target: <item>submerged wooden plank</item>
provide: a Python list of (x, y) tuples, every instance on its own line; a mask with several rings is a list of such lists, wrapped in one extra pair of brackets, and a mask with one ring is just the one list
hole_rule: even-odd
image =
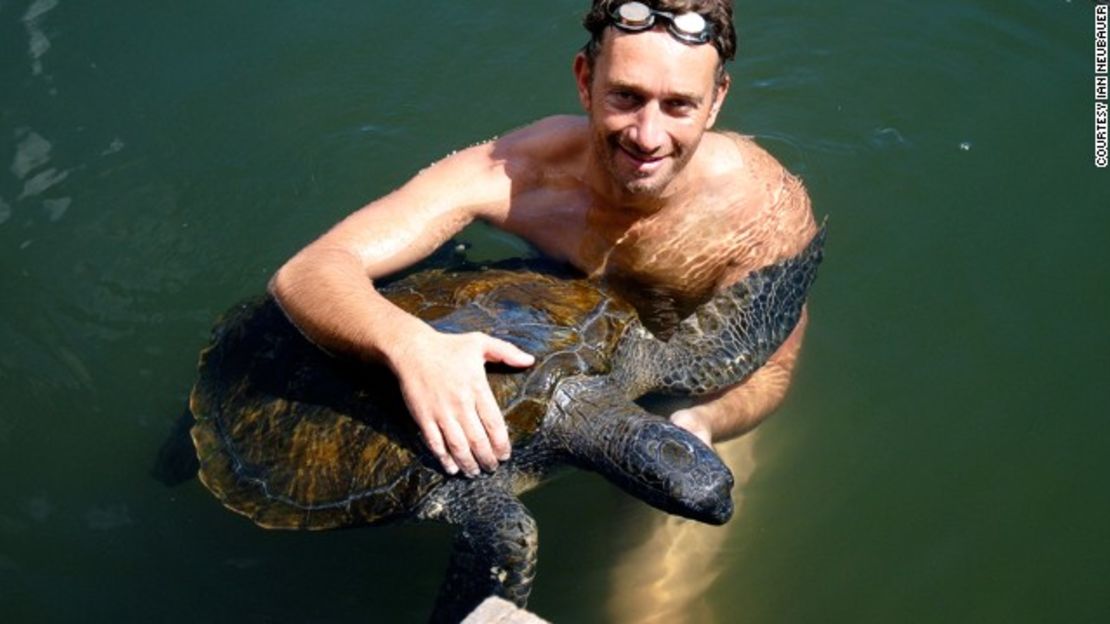
[(491, 596), (484, 601), (463, 620), (463, 624), (549, 624), (547, 621), (524, 609), (519, 608), (512, 603), (496, 596)]

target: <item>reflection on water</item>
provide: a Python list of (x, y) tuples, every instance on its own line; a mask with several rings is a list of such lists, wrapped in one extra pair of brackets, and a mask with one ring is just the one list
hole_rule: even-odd
[(22, 136), (17, 148), (10, 170), (18, 178), (22, 180), (29, 173), (36, 168), (46, 163), (49, 159), (49, 155), (52, 148), (52, 144), (36, 132), (25, 128), (16, 129), (16, 137)]
[(14, 135), (20, 139), (10, 170), (15, 177), (24, 182), (22, 193), (17, 197), (17, 201), (30, 197), (37, 196), (66, 179), (69, 174), (68, 170), (59, 171), (55, 168), (46, 168), (33, 175), (31, 173), (47, 164), (50, 160), (52, 144), (36, 132), (28, 128), (17, 128)]
[(614, 623), (707, 623), (735, 620), (715, 612), (710, 602), (705, 599), (706, 592), (722, 572), (726, 563), (720, 555), (731, 528), (743, 521), (744, 504), (744, 489), (756, 467), (753, 450), (756, 434), (752, 433), (716, 446), (718, 452), (733, 472), (736, 484), (733, 493), (735, 512), (731, 521), (723, 527), (712, 526), (666, 514), (654, 514), (638, 546), (624, 554), (611, 571), (611, 591), (607, 606), (608, 615)]
[(42, 58), (50, 49), (51, 43), (42, 28), (41, 23), (45, 14), (55, 8), (58, 4), (58, 0), (35, 0), (28, 8), (22, 19), (28, 36), (28, 53), (31, 60), (32, 74), (38, 76), (43, 74), (43, 67)]
[[(14, 135), (18, 142), (9, 170), (14, 177), (22, 183), (22, 191), (13, 201), (18, 202), (41, 195), (68, 178), (71, 171), (48, 166), (51, 160), (52, 143), (33, 129), (24, 127), (14, 129)], [(67, 196), (42, 199), (42, 212), (50, 222), (57, 222), (65, 215), (72, 202), (72, 198)], [(0, 198), (0, 225), (12, 216), (12, 208)]]

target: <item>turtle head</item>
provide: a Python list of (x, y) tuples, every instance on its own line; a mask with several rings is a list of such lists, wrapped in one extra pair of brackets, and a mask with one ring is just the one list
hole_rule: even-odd
[(623, 442), (616, 443), (623, 448), (609, 456), (613, 461), (616, 474), (610, 473), (606, 475), (627, 491), (663, 511), (715, 525), (723, 524), (731, 518), (733, 511), (731, 492), (734, 482), (732, 473), (715, 452), (694, 435), (662, 418), (644, 415), (624, 431)]
[(568, 454), (571, 463), (598, 472), (627, 492), (666, 512), (717, 525), (727, 522), (734, 511), (730, 492), (734, 482), (731, 472), (714, 451), (693, 434), (661, 417), (650, 413), (615, 391), (607, 378), (576, 378), (562, 381), (554, 395), (553, 406), (544, 425), (551, 439)]
[(649, 413), (628, 400), (605, 410), (577, 420), (578, 426), (568, 429), (570, 434), (563, 438), (572, 463), (599, 473), (630, 494), (664, 511), (710, 524), (720, 525), (728, 521), (733, 513), (731, 491), (734, 481), (731, 472), (715, 452), (694, 435), (663, 418)]

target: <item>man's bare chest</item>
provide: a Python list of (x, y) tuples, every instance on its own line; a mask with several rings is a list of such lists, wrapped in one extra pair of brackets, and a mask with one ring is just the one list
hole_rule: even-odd
[[(681, 206), (685, 210), (662, 211), (650, 215), (599, 209), (585, 198), (568, 194), (548, 194), (546, 202), (520, 207), (507, 227), (530, 242), (547, 255), (570, 263), (589, 276), (607, 283), (638, 308), (646, 323), (655, 330), (664, 332), (722, 285), (754, 267), (756, 254), (750, 247), (762, 237), (750, 227), (746, 228), (725, 211), (707, 207)], [(738, 266), (737, 260), (751, 257), (753, 267)]]

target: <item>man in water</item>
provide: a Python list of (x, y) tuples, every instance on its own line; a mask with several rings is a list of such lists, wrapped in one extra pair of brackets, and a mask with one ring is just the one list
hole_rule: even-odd
[[(527, 368), (534, 358), (510, 344), (483, 334), (445, 335), (391, 304), (376, 291), (372, 281), (416, 263), (477, 218), (525, 239), (548, 256), (571, 263), (587, 275), (608, 281), (638, 307), (647, 326), (662, 336), (701, 301), (756, 269), (800, 252), (817, 229), (802, 184), (749, 138), (711, 130), (731, 85), (723, 64), (735, 55), (736, 40), (730, 0), (595, 0), (583, 23), (592, 37), (572, 63), (578, 94), (586, 115), (548, 117), (497, 139), (453, 154), (424, 170), (400, 188), (353, 213), (278, 269), (269, 287), (285, 311), (307, 336), (326, 349), (388, 365), (399, 379), (405, 400), (428, 446), (449, 473), (492, 471), (511, 454), (506, 426), (484, 375), (487, 362)], [(807, 321), (803, 320), (769, 362), (741, 384), (669, 415), (672, 421), (709, 443), (750, 431), (779, 405), (788, 387)]]

